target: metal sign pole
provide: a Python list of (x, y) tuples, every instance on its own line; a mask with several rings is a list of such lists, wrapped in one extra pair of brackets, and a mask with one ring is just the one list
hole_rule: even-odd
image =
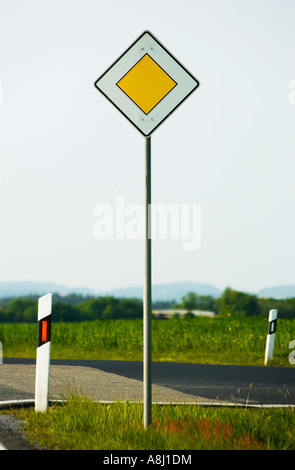
[(151, 423), (152, 386), (151, 373), (151, 365), (152, 361), (151, 348), (151, 269), (151, 190), (151, 137), (147, 137), (145, 140), (145, 269), (144, 288), (143, 317), (144, 329), (143, 333), (144, 337), (143, 366), (144, 392), (144, 427), (147, 428)]
[(95, 82), (95, 86), (141, 133), (145, 138), (145, 270), (143, 308), (143, 334), (144, 338), (143, 355), (144, 401), (144, 426), (148, 427), (151, 423), (152, 376), (151, 371), (152, 359), (151, 350), (151, 260), (151, 134), (189, 96), (199, 85), (198, 81), (160, 42), (150, 31), (144, 31), (140, 36)]

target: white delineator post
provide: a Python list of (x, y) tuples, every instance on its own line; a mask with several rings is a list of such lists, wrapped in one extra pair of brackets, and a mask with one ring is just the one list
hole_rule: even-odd
[(38, 341), (36, 363), (35, 401), (35, 411), (40, 412), (45, 412), (48, 410), (49, 388), (50, 351), (51, 339), (51, 325), (52, 303), (52, 294), (48, 294), (38, 299)]
[(265, 356), (265, 366), (269, 360), (272, 359), (273, 355), (275, 336), (276, 324), (278, 311), (275, 309), (273, 309), (269, 311), (269, 325), (266, 343)]

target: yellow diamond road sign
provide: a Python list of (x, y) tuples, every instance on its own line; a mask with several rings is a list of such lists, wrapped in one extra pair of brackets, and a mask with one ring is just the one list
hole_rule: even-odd
[(198, 81), (150, 32), (146, 31), (125, 51), (95, 83), (96, 88), (103, 94), (126, 116), (146, 138), (200, 85)]
[(134, 66), (117, 84), (142, 111), (147, 114), (178, 84), (147, 54), (137, 62)]

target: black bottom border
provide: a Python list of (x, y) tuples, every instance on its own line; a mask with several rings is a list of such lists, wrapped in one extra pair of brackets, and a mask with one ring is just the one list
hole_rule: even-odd
[[(67, 465), (73, 464), (78, 465), (85, 465), (85, 457), (87, 460), (87, 464), (98, 466), (100, 470), (105, 469), (122, 467), (128, 469), (134, 468), (135, 469), (148, 468), (152, 469), (161, 468), (170, 468), (170, 467), (195, 469), (200, 462), (200, 458), (206, 458), (206, 464), (210, 463), (215, 464), (218, 457), (218, 465), (223, 463), (235, 467), (241, 464), (241, 458), (244, 464), (253, 464), (253, 458), (260, 456), (264, 459), (264, 464), (271, 463), (276, 453), (281, 451), (271, 451), (263, 450), (243, 451), (242, 450), (193, 450), (192, 451), (154, 450), (149, 451), (145, 450), (116, 451), (108, 450), (91, 450), (63, 450), (59, 451), (49, 450), (41, 450), (44, 454), (41, 458), (46, 458), (46, 463), (51, 463), (60, 462), (60, 458), (65, 458)], [(40, 451), (30, 451), (20, 452), (16, 450), (12, 451), (8, 451), (10, 459), (15, 460), (21, 459), (23, 465), (27, 459), (31, 465), (36, 459), (36, 463), (40, 461)]]

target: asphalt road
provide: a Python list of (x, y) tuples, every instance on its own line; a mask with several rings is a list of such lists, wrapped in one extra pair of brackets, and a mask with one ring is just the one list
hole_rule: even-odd
[(33, 445), (29, 443), (24, 434), (22, 428), (22, 423), (11, 415), (7, 414), (0, 414), (0, 450), (38, 450), (38, 447)]
[[(159, 390), (173, 391), (182, 398), (188, 397), (191, 402), (195, 396), (200, 401), (223, 401), (233, 403), (267, 405), (273, 404), (282, 405), (295, 405), (295, 369), (291, 367), (266, 367), (250, 366), (194, 364), (163, 362), (153, 362), (152, 367), (152, 377), (153, 387), (160, 387)], [(105, 382), (104, 396), (98, 397), (105, 400), (112, 399), (107, 393), (113, 382), (108, 386), (108, 377), (131, 379), (130, 388), (137, 384), (141, 391), (142, 383), (142, 363), (137, 361), (72, 360), (51, 360), (51, 366), (63, 366), (63, 373), (67, 370), (66, 366), (70, 367), (71, 372), (76, 370), (72, 367), (95, 372), (106, 373), (103, 377)], [(33, 392), (20, 389), (16, 387), (2, 384), (0, 374), (0, 401), (7, 400), (35, 398)], [(34, 365), (36, 360), (22, 359), (4, 359), (4, 364), (29, 364)], [(85, 376), (84, 385), (87, 389), (87, 376)], [(128, 383), (125, 379), (124, 386), (128, 388)], [(166, 396), (168, 400), (172, 394)]]

